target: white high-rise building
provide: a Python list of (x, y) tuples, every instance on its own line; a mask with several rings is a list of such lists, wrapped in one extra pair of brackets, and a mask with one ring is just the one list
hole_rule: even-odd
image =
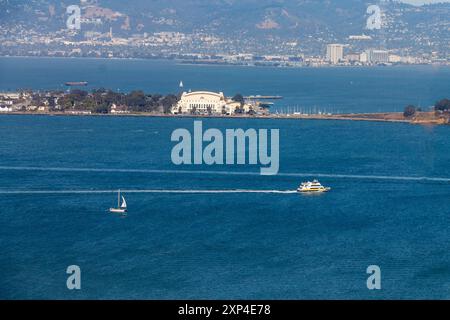
[(368, 61), (371, 63), (376, 64), (389, 63), (389, 52), (384, 50), (376, 50), (370, 49), (372, 50), (367, 50), (366, 52), (368, 56)]
[(366, 52), (362, 52), (360, 55), (360, 62), (363, 63), (367, 63), (368, 61), (368, 53)]
[(328, 61), (333, 64), (337, 64), (341, 61), (343, 60), (344, 52), (344, 45), (340, 44), (330, 44), (328, 45), (327, 46), (327, 61)]

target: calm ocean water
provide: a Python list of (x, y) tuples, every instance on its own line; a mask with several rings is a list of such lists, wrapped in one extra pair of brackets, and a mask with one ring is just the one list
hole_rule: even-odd
[(279, 110), (287, 111), (288, 106), (291, 112), (301, 109), (305, 112), (321, 111), (330, 112), (363, 112), (402, 111), (407, 104), (415, 104), (425, 108), (434, 104), (437, 100), (448, 96), (450, 79), (450, 67), (433, 67), (427, 66), (401, 67), (355, 68), (313, 68), (291, 69), (261, 67), (201, 66), (181, 65), (168, 61), (134, 60), (74, 59), (41, 58), (0, 58), (0, 91), (15, 90), (21, 88), (44, 89), (67, 89), (62, 85), (68, 81), (88, 81), (91, 88), (103, 87), (124, 92), (140, 89), (150, 93), (177, 93), (179, 82), (183, 81), (186, 90), (203, 90), (222, 91), (229, 96), (239, 93), (246, 95), (260, 94), (265, 95), (282, 95), (284, 99), (275, 103)]
[[(220, 299), (317, 299), (450, 298), (450, 152), (449, 127), (430, 127), (391, 123), (277, 120), (203, 119), (204, 128), (280, 128), (280, 176), (257, 176), (258, 166), (174, 166), (170, 159), (172, 131), (178, 128), (192, 129), (193, 119), (21, 116), (0, 116), (0, 299), (92, 299), (101, 298), (184, 299), (197, 298)], [(312, 100), (324, 90), (322, 81), (340, 83), (340, 87), (330, 87), (331, 95), (349, 103), (347, 108), (362, 108), (361, 101), (354, 103), (346, 89), (350, 78), (362, 77), (384, 93), (376, 102), (404, 103), (411, 96), (433, 101), (446, 94), (442, 81), (450, 76), (446, 69), (373, 69), (379, 75), (371, 78), (371, 70), (358, 69), (297, 70), (174, 66), (165, 67), (154, 62), (89, 60), (81, 73), (70, 78), (119, 84), (124, 90), (134, 86), (163, 91), (173, 82), (175, 89), (181, 75), (196, 88), (218, 89), (223, 86), (226, 92), (277, 94)], [(30, 191), (126, 189), (197, 190), (247, 189), (256, 193), (177, 194), (125, 193), (130, 211), (126, 218), (110, 215), (105, 211), (116, 203), (116, 194), (81, 193), (77, 194), (31, 194)], [(0, 59), (0, 71), (11, 70), (12, 65), (22, 65), (22, 79), (12, 74), (12, 86), (52, 87), (68, 78), (58, 59), (49, 68), (55, 71), (37, 76), (37, 60)], [(294, 190), (301, 181), (315, 177), (334, 189), (330, 193), (317, 196), (257, 193), (260, 190)], [(82, 290), (70, 292), (66, 287), (66, 267), (75, 264), (82, 269)], [(368, 291), (366, 268), (374, 263), (382, 269), (382, 291)], [(295, 75), (306, 86), (321, 87), (314, 92), (300, 89), (286, 74)], [(401, 77), (416, 88), (396, 89), (389, 82)], [(123, 76), (101, 75), (102, 65), (108, 70), (124, 70)], [(9, 77), (1, 72), (0, 87), (4, 90)], [(369, 96), (359, 93), (367, 102), (363, 108), (376, 105)], [(79, 60), (69, 60), (68, 70), (75, 70)], [(393, 76), (382, 87), (381, 74)], [(277, 90), (283, 81), (290, 83), (290, 89)], [(334, 104), (334, 98), (321, 96), (320, 101)], [(12, 190), (23, 190), (25, 194), (7, 194)], [(230, 76), (244, 70), (241, 78)], [(302, 79), (306, 73), (315, 80)], [(200, 170), (221, 171), (208, 174)], [(148, 63), (147, 70), (138, 67)], [(405, 88), (401, 80), (396, 85)]]

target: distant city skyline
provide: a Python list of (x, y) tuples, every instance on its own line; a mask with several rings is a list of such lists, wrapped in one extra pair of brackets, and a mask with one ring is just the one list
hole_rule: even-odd
[[(24, 6), (18, 2), (8, 4), (8, 8), (13, 14), (0, 16), (0, 56), (56, 56), (120, 58), (167, 58), (198, 63), (259, 64), (320, 65), (324, 63), (341, 64), (372, 63), (364, 56), (368, 49), (387, 51), (390, 58), (383, 57), (383, 63), (450, 63), (449, 49), (448, 18), (450, 14), (450, 0), (379, 0), (371, 2), (350, 0), (305, 2), (288, 1), (260, 0), (256, 6), (253, 0), (231, 1), (225, 7), (218, 2), (211, 2), (206, 6), (197, 0), (173, 0), (169, 2), (136, 0), (132, 8), (125, 6), (121, 7), (113, 1), (101, 0), (95, 2), (96, 6), (83, 7), (83, 16), (77, 28), (73, 15), (67, 13), (64, 3), (47, 8), (48, 3), (56, 3), (56, 0), (47, 1), (39, 0)], [(341, 44), (345, 46), (345, 53), (331, 50), (325, 55), (328, 44)], [(169, 8), (161, 11), (162, 3)], [(442, 3), (442, 5), (423, 5), (432, 3)], [(374, 7), (369, 4), (378, 5), (383, 8)]]

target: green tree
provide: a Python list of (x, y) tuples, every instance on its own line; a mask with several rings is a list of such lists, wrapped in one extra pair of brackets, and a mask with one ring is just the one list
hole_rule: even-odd
[(62, 109), (62, 110), (66, 110), (74, 108), (73, 107), (73, 102), (69, 96), (67, 95), (65, 95), (59, 99), (59, 103)]
[(443, 99), (437, 102), (436, 103), (434, 107), (435, 107), (435, 111), (439, 111), (446, 112), (450, 111), (450, 100), (448, 99)]
[(125, 97), (125, 103), (132, 111), (141, 112), (145, 111), (147, 102), (145, 93), (144, 92), (139, 90), (140, 91), (133, 91), (127, 95)]
[(232, 99), (233, 101), (238, 102), (241, 104), (241, 108), (245, 103), (245, 100), (242, 94), (239, 93), (235, 95)]
[(92, 110), (93, 113), (104, 114), (110, 113), (109, 112), (109, 106), (107, 104), (103, 104), (101, 105), (96, 105)]
[(404, 112), (403, 114), (405, 118), (409, 118), (413, 117), (416, 113), (418, 108), (412, 105), (409, 105), (405, 107)]
[(172, 108), (178, 101), (178, 97), (172, 94), (170, 94), (161, 99), (161, 103), (163, 107), (164, 113), (170, 113), (172, 109)]

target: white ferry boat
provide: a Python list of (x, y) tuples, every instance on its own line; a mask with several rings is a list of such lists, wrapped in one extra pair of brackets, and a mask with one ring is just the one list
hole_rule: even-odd
[(331, 190), (331, 188), (322, 186), (320, 182), (317, 180), (315, 180), (311, 182), (303, 182), (297, 190), (300, 193), (320, 193), (327, 192)]

